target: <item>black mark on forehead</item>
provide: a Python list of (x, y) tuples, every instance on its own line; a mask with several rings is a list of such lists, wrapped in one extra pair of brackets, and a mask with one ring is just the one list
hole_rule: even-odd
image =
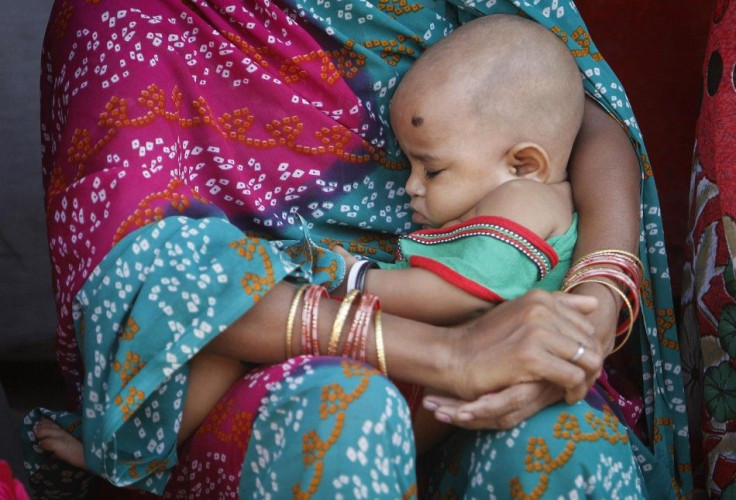
[(411, 122), (413, 126), (418, 127), (422, 125), (424, 121), (424, 119), (420, 116), (413, 116), (411, 120)]

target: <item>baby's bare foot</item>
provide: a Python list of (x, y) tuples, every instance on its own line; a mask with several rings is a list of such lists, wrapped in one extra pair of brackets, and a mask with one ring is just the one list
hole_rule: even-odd
[(34, 426), (33, 431), (41, 449), (66, 462), (74, 466), (81, 468), (85, 467), (83, 447), (81, 441), (76, 438), (53, 421), (49, 419), (43, 418)]

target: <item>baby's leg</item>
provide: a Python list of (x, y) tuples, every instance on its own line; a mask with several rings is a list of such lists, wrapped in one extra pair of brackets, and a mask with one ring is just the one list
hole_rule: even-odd
[(239, 360), (205, 352), (199, 352), (190, 362), (190, 372), (187, 392), (183, 411), (182, 420), (176, 443), (180, 444), (192, 435), (221, 398), (234, 383), (246, 373), (246, 367)]
[[(189, 363), (190, 370), (189, 383), (182, 416), (182, 422), (177, 438), (177, 444), (181, 444), (193, 433), (220, 399), (235, 381), (242, 377), (246, 370), (245, 366), (237, 360), (207, 353), (199, 353)], [(50, 419), (42, 418), (34, 428), (34, 433), (41, 449), (76, 467), (85, 468), (84, 454), (82, 442)]]

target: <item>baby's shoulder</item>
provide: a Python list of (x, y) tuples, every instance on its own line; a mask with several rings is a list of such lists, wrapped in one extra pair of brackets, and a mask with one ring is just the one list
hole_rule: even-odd
[(534, 180), (524, 179), (519, 179), (506, 182), (495, 189), (480, 202), (476, 208), (477, 214), (481, 216), (498, 216), (506, 218), (531, 229), (541, 237), (546, 238), (567, 230), (572, 220), (573, 207), (571, 193), (568, 183), (546, 184)]

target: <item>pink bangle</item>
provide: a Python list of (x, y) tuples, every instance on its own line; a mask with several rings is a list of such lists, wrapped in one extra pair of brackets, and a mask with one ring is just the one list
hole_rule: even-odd
[(366, 341), (368, 328), (371, 316), (373, 311), (380, 307), (380, 303), (377, 296), (369, 294), (364, 294), (361, 298), (360, 303), (354, 317), (343, 351), (344, 356), (364, 362), (366, 361)]
[(319, 355), (319, 341), (318, 322), (319, 300), (324, 297), (328, 297), (328, 293), (324, 287), (317, 285), (310, 285), (305, 293), (304, 304), (302, 312), (302, 322), (301, 337), (302, 353), (309, 355)]
[[(627, 339), (630, 334), (634, 322), (640, 311), (640, 289), (644, 274), (644, 268), (638, 257), (626, 251), (615, 249), (595, 251), (581, 258), (572, 265), (568, 271), (562, 286), (563, 291), (567, 291), (585, 282), (597, 282), (613, 289), (624, 299), (617, 329), (617, 336), (627, 332)], [(593, 278), (606, 278), (611, 280), (619, 286), (602, 280)]]

